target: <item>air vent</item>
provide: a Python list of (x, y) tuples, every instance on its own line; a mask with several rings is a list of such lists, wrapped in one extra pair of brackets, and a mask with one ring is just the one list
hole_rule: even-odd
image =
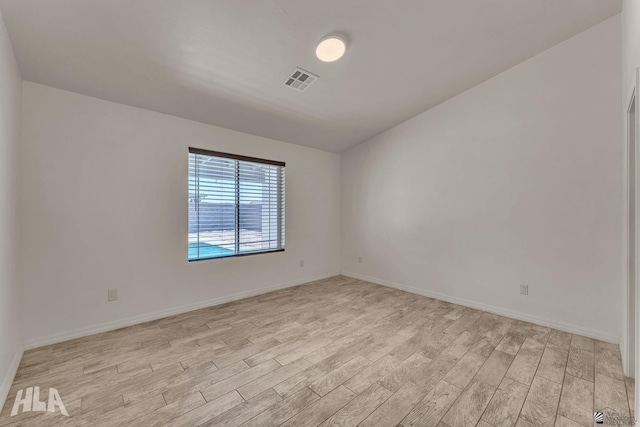
[(283, 84), (291, 88), (302, 92), (306, 90), (310, 85), (318, 79), (318, 76), (314, 74), (299, 68), (296, 68), (286, 80)]

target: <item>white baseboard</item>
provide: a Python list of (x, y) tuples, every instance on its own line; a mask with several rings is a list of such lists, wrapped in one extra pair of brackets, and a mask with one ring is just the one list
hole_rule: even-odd
[(99, 333), (109, 331), (171, 316), (195, 310), (222, 304), (278, 290), (332, 277), (340, 274), (340, 272), (332, 272), (299, 280), (230, 295), (197, 302), (185, 305), (179, 306), (118, 320), (85, 327), (45, 336), (27, 339), (25, 342), (25, 349), (27, 350)]
[(532, 323), (543, 326), (548, 327), (575, 334), (580, 335), (615, 344), (620, 344), (621, 337), (605, 334), (593, 329), (567, 323), (555, 321), (529, 314), (518, 312), (501, 307), (490, 305), (426, 290), (416, 288), (382, 279), (367, 276), (356, 273), (342, 271), (342, 275), (381, 285), (432, 298), (468, 307), (489, 312), (507, 317)]
[(9, 392), (13, 383), (14, 379), (20, 364), (24, 351), (22, 347), (16, 351), (9, 367), (0, 385), (0, 414), (8, 397)]
[[(619, 344), (623, 371), (624, 375), (628, 377), (630, 372), (629, 368), (628, 353), (627, 343), (625, 337), (626, 333), (623, 333), (620, 340), (620, 346)], [(635, 364), (635, 361), (631, 362)]]

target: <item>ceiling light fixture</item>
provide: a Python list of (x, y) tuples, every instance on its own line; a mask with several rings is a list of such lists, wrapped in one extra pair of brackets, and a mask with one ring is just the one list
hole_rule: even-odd
[(330, 34), (320, 40), (316, 48), (316, 55), (318, 59), (324, 62), (333, 62), (341, 58), (344, 54), (346, 50), (346, 39), (343, 35), (335, 34)]

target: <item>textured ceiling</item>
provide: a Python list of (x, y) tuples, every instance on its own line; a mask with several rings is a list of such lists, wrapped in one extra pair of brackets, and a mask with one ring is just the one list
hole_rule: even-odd
[[(0, 0), (0, 5), (24, 79), (54, 87), (284, 141), (338, 153), (409, 118), (620, 12), (621, 0), (321, 0)], [(336, 30), (349, 36), (350, 45), (344, 58), (334, 63), (322, 63), (314, 57), (315, 44), (321, 37)], [(307, 90), (301, 93), (281, 84), (297, 65), (321, 77)]]

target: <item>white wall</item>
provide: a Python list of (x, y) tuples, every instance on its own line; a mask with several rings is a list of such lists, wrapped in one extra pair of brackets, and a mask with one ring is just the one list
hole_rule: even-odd
[[(635, 87), (636, 70), (640, 65), (640, 3), (636, 0), (624, 0), (622, 14), (622, 90), (621, 117), (625, 118), (622, 125), (623, 132), (622, 139), (626, 149), (627, 137), (626, 133), (627, 127), (626, 119), (629, 102)], [(640, 410), (640, 383), (636, 376), (635, 403), (635, 411), (637, 415)], [(636, 317), (636, 347), (640, 340), (640, 318)], [(635, 372), (640, 372), (640, 353), (636, 349)], [(627, 358), (627, 353), (626, 342), (623, 342), (622, 348), (623, 354), (623, 361), (626, 370)], [(622, 320), (625, 323), (627, 319), (627, 301), (625, 301)], [(636, 310), (640, 305), (640, 292), (636, 292)], [(624, 169), (626, 174), (626, 157), (625, 160)], [(623, 337), (627, 331), (625, 327)]]
[(0, 411), (3, 405), (17, 369), (22, 353), (23, 346), (20, 320), (21, 294), (19, 284), (18, 268), (19, 228), (19, 185), (18, 181), (21, 85), (20, 74), (3, 20), (0, 13)]
[[(616, 16), (538, 55), (436, 107), (344, 153), (342, 160), (342, 252), (344, 273), (486, 309), (611, 341), (619, 341), (622, 326), (619, 311), (622, 299), (622, 210), (620, 86), (620, 16)], [(529, 296), (519, 296), (519, 284), (529, 284)]]
[[(247, 295), (274, 287), (301, 283), (339, 273), (340, 267), (339, 249), (340, 157), (334, 154), (232, 131), (171, 116), (109, 102), (24, 81), (23, 89), (22, 182), (24, 311), (26, 344), (30, 347), (64, 339)], [(286, 172), (286, 252), (187, 263), (187, 163), (189, 146), (288, 162)], [(119, 301), (107, 303), (107, 288), (119, 289)], [(298, 266), (304, 258), (304, 269)]]

